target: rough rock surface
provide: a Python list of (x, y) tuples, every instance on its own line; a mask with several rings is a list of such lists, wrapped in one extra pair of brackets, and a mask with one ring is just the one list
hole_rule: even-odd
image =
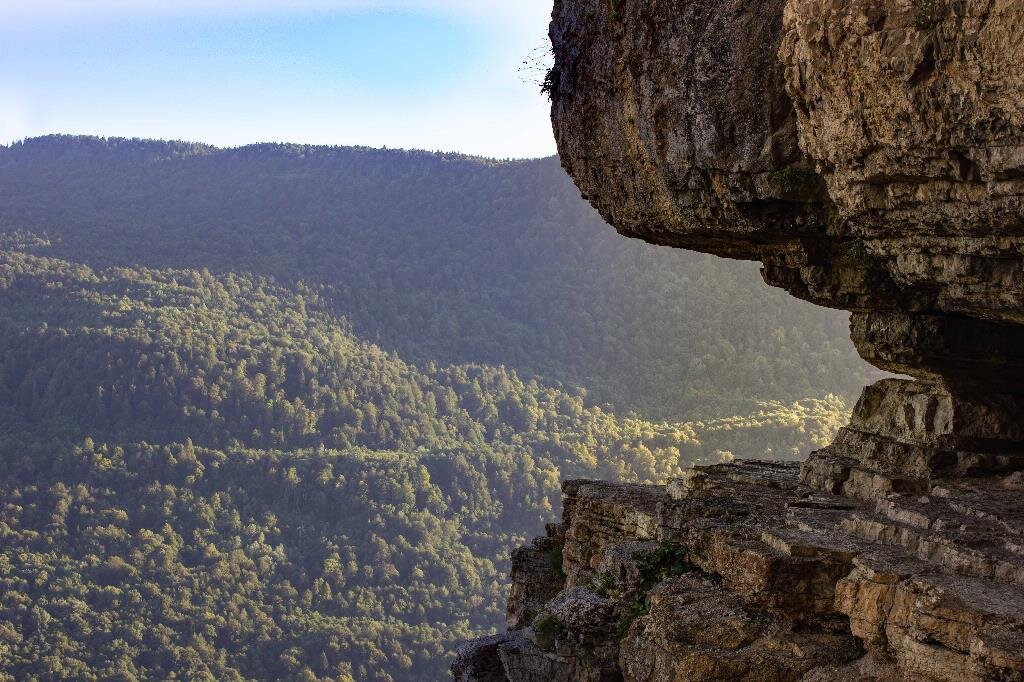
[(767, 281), (822, 305), (861, 311), (947, 312), (995, 322), (1024, 322), (1024, 245), (1021, 240), (1024, 193), (1024, 78), (1018, 65), (1024, 61), (1024, 8), (1013, 0), (675, 0), (557, 0), (551, 34), (556, 57), (553, 121), (563, 163), (583, 192), (618, 231), (658, 243), (764, 261)]
[(561, 561), (561, 542), (556, 536), (556, 531), (552, 530), (552, 537), (537, 538), (531, 545), (514, 549), (511, 556), (511, 584), (507, 606), (507, 617), (509, 628), (516, 629), (529, 625), (545, 604), (559, 593), (564, 583)]
[[(913, 379), (887, 379), (866, 388), (846, 429), (799, 467), (755, 461), (697, 469), (663, 487), (567, 481), (563, 521), (514, 561), (509, 634), (465, 647), (456, 666), (463, 679), (670, 680), (1024, 680), (1024, 2), (1004, 0), (556, 0), (550, 29), (556, 64), (551, 74), (553, 123), (563, 164), (595, 207), (620, 233), (665, 245), (762, 262), (765, 281), (813, 303), (851, 311), (851, 339), (867, 362)], [(562, 557), (554, 577), (548, 556)]]
[[(853, 311), (852, 337), (861, 355), (876, 366), (926, 381), (958, 402), (1018, 421), (1024, 387), (1024, 127), (1024, 5), (1003, 0), (702, 0), (641, 2), (637, 0), (558, 0), (551, 31), (555, 54), (553, 121), (563, 163), (584, 193), (619, 232), (658, 243), (762, 261), (766, 281), (814, 303)], [(1016, 448), (1021, 440), (999, 431), (987, 436)]]
[[(531, 623), (504, 635), (466, 644), (453, 670), (458, 680), (1024, 680), (1024, 513), (1020, 505), (1024, 482), (1019, 472), (980, 479), (935, 479), (928, 494), (887, 493), (869, 500), (822, 492), (800, 482), (800, 465), (747, 461), (698, 469), (665, 487), (581, 481), (566, 481), (563, 524), (549, 528), (551, 542), (563, 542), (564, 583)], [(525, 583), (550, 577), (545, 566), (536, 576), (520, 573), (514, 578)]]

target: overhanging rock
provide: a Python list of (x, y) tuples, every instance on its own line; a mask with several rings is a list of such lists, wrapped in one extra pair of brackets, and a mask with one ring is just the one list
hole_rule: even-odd
[[(552, 118), (563, 164), (586, 197), (620, 233), (664, 245), (762, 262), (765, 281), (805, 300), (851, 312), (851, 336), (862, 358), (912, 380), (887, 379), (867, 388), (837, 440), (796, 468), (752, 462), (704, 469), (661, 488), (579, 482), (566, 486), (566, 516), (544, 542), (559, 548), (567, 589), (592, 591), (594, 599), (612, 599), (620, 627), (577, 632), (534, 603), (545, 630), (517, 621), (520, 657), (502, 650), (505, 679), (528, 679), (541, 661), (563, 679), (905, 679), (950, 680), (1024, 679), (1024, 163), (1024, 2), (1008, 0), (556, 0), (553, 16)], [(530, 575), (519, 572), (517, 594), (533, 594)]]

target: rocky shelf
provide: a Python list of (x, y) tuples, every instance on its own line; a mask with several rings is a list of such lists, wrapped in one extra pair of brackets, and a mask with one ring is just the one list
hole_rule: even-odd
[(1024, 680), (1024, 67), (1024, 3), (1013, 0), (556, 0), (550, 31), (556, 62), (551, 74), (552, 118), (563, 164), (587, 198), (620, 233), (650, 242), (762, 262), (765, 281), (809, 302), (851, 311), (851, 337), (861, 356), (876, 366), (912, 379), (887, 379), (866, 388), (850, 422), (831, 445), (797, 466), (754, 461), (699, 469), (663, 487), (579, 481), (565, 483), (564, 520), (532, 545), (514, 552), (508, 633), (465, 644), (452, 670), (458, 680)]
[(457, 680), (701, 680), (1020, 679), (1024, 674), (1024, 514), (1017, 503), (1024, 489), (1024, 478), (1019, 473), (970, 481), (937, 481), (929, 494), (891, 494), (868, 502), (824, 492), (800, 483), (800, 465), (751, 461), (699, 469), (665, 487), (582, 481), (566, 481), (563, 523), (550, 526), (548, 535), (514, 554), (509, 633), (465, 644), (453, 669)]

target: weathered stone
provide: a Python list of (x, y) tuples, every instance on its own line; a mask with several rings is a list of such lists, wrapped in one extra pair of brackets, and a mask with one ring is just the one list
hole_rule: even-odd
[[(1021, 235), (1024, 191), (1024, 81), (1019, 64), (1024, 63), (1023, 10), (1019, 2), (978, 0), (941, 1), (873, 0), (852, 3), (835, 0), (791, 0), (786, 3), (780, 57), (786, 68), (786, 90), (795, 102), (802, 148), (816, 160), (847, 231), (865, 239), (893, 238), (912, 248), (888, 266), (897, 280), (911, 280), (908, 267), (918, 271), (933, 251), (917, 237), (942, 237), (936, 245), (955, 260), (940, 267), (959, 266), (956, 280), (943, 296), (973, 308), (963, 276), (974, 270), (965, 262), (983, 257), (972, 239)], [(1005, 306), (985, 306), (990, 315), (1020, 320), (1020, 280), (1015, 297), (1007, 297)], [(917, 278), (939, 289), (947, 284), (937, 277)], [(1021, 254), (1007, 245), (1004, 256)]]
[[(591, 0), (558, 0), (551, 31), (556, 61), (552, 116), (562, 161), (585, 195), (620, 232), (654, 242), (764, 262), (765, 281), (815, 303), (854, 311), (850, 332), (861, 355), (878, 367), (926, 380), (918, 391), (954, 405), (945, 440), (909, 452), (892, 436), (874, 448), (893, 461), (884, 473), (913, 479), (964, 462), (957, 453), (1024, 452), (1024, 143), (1024, 93), (1016, 65), (1024, 42), (1024, 9), (1019, 3), (972, 0), (870, 0), (854, 4), (832, 0), (693, 0), (686, 3)], [(967, 457), (973, 471), (984, 470), (992, 460)], [(866, 494), (883, 481), (863, 480)]]
[(614, 601), (597, 595), (582, 587), (573, 587), (560, 592), (546, 605), (545, 610), (556, 618), (563, 627), (570, 631), (577, 632), (596, 632), (612, 623), (614, 619)]
[(561, 542), (557, 539), (550, 536), (536, 539), (531, 545), (513, 550), (511, 557), (511, 584), (507, 604), (508, 624), (511, 629), (522, 628), (529, 624), (546, 603), (561, 591), (565, 583), (565, 575), (562, 571), (561, 560)]
[(656, 521), (659, 502), (669, 498), (662, 486), (620, 485), (588, 481), (577, 485), (567, 483), (563, 488), (565, 495), (563, 518), (566, 530), (563, 557), (568, 586), (586, 585), (591, 583), (608, 550), (626, 541), (653, 539), (657, 534)]
[(767, 281), (820, 304), (850, 309), (953, 312), (977, 319), (1021, 323), (1024, 298), (1024, 119), (1019, 72), (1022, 9), (1014, 2), (877, 0), (851, 4), (834, 0), (695, 1), (684, 3), (589, 0), (557, 1), (551, 33), (556, 59), (553, 122), (563, 163), (583, 192), (619, 232), (664, 244), (765, 261)]
[[(505, 653), (507, 680), (539, 679), (537, 669), (558, 679), (594, 679), (621, 674), (626, 680), (815, 679), (1018, 679), (1024, 675), (1015, 645), (1024, 634), (1024, 517), (1015, 476), (935, 482), (934, 491), (890, 494), (880, 499), (858, 499), (818, 492), (800, 483), (798, 466), (783, 463), (741, 462), (699, 469), (685, 481), (701, 480), (700, 494), (670, 494), (668, 487), (567, 482), (564, 570), (592, 587), (571, 586), (544, 605), (542, 618), (555, 618), (558, 635), (549, 652), (537, 647), (530, 633)], [(686, 556), (686, 567), (650, 565), (662, 547)], [(659, 584), (644, 583), (654, 574)]]
[(499, 657), (506, 679), (524, 682), (573, 682), (586, 679), (575, 658), (563, 656), (544, 650), (533, 641), (525, 637), (516, 637), (503, 642), (498, 648)]
[[(506, 679), (750, 680), (1024, 680), (1024, 67), (1024, 2), (1009, 0), (555, 0), (553, 19), (552, 121), (563, 164), (588, 199), (619, 232), (655, 243), (762, 262), (765, 282), (813, 303), (851, 311), (851, 338), (863, 358), (882, 369), (914, 378), (884, 380), (866, 388), (846, 429), (799, 467), (758, 461), (696, 468), (666, 486), (619, 485), (592, 481), (567, 482), (560, 538), (567, 589), (543, 606), (558, 623), (551, 652), (536, 646), (534, 631), (481, 649), (499, 656)], [(540, 601), (524, 581), (534, 570), (520, 570), (515, 604)], [(510, 617), (517, 628), (525, 621), (510, 601)]]
[(1024, 676), (1024, 655), (1010, 647), (1020, 642), (1024, 628), (1024, 594), (1019, 590), (928, 571), (897, 581), (878, 582), (866, 571), (859, 567), (839, 583), (836, 605), (850, 617), (851, 630), (871, 650), (896, 661), (905, 674), (930, 679), (1019, 679)]
[(824, 187), (797, 143), (797, 115), (784, 87), (784, 68), (775, 55), (783, 35), (782, 0), (751, 3), (741, 0), (700, 0), (684, 3), (609, 2), (605, 0), (559, 0), (555, 5), (551, 35), (556, 57), (553, 121), (562, 161), (584, 193), (619, 232), (659, 243), (711, 251), (729, 256), (756, 257), (759, 244), (788, 240), (795, 229), (809, 234), (825, 231)]
[(1008, 396), (954, 395), (942, 386), (918, 381), (887, 379), (866, 388), (854, 410), (851, 423), (840, 431), (831, 445), (813, 455), (803, 464), (802, 482), (818, 489), (865, 499), (875, 499), (893, 493), (925, 492), (930, 478), (939, 476), (988, 474), (1024, 469), (1024, 447), (1021, 442), (1023, 418), (1019, 422), (1014, 412), (1020, 405)]
[(821, 666), (848, 663), (862, 653), (857, 641), (849, 635), (826, 633), (799, 633), (781, 627), (767, 615), (758, 612), (708, 579), (686, 574), (667, 582), (652, 592), (650, 613), (634, 622), (621, 644), (620, 662), (624, 677), (631, 680), (797, 680), (810, 671)]
[(477, 639), (462, 644), (457, 648), (455, 661), (451, 665), (451, 674), (455, 682), (504, 682), (508, 680), (499, 652), (500, 645), (522, 636), (511, 632)]

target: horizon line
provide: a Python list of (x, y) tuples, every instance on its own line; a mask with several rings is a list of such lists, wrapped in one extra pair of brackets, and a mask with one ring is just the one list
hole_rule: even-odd
[(330, 150), (352, 150), (415, 153), (442, 156), (456, 156), (468, 160), (499, 162), (524, 162), (541, 161), (559, 157), (558, 153), (541, 156), (522, 156), (498, 157), (451, 150), (381, 146), (331, 143), (315, 143), (279, 141), (258, 141), (235, 145), (220, 145), (202, 141), (177, 138), (165, 138), (77, 133), (52, 132), (28, 136), (0, 143), (0, 148), (7, 149), (33, 141), (62, 138), (71, 140), (141, 142), (159, 144), (182, 144), (203, 146), (212, 151), (233, 151), (262, 146), (288, 146)]

